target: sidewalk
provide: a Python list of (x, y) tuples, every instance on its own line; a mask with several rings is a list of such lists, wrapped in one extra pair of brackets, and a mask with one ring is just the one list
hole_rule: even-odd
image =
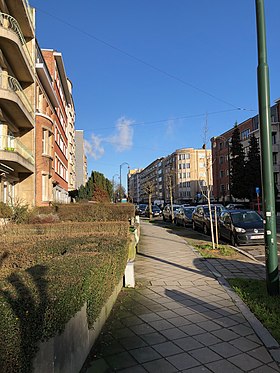
[[(154, 373), (163, 372), (192, 372), (237, 373), (241, 372), (270, 373), (280, 371), (267, 349), (252, 328), (245, 316), (250, 320), (250, 314), (244, 316), (231, 297), (231, 292), (222, 285), (226, 276), (261, 278), (265, 276), (264, 267), (253, 261), (215, 260), (202, 260), (183, 239), (170, 231), (146, 222), (142, 222), (139, 248), (135, 266), (137, 288), (123, 291), (109, 320), (92, 354), (92, 361), (83, 372), (92, 373), (120, 371), (133, 373), (148, 372)], [(271, 347), (277, 347), (268, 335), (264, 334)]]

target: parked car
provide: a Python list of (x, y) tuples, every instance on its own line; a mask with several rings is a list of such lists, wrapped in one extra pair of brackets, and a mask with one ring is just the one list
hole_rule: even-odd
[(244, 204), (238, 203), (231, 203), (227, 205), (226, 204), (226, 209), (246, 209), (246, 206)]
[(145, 214), (145, 210), (148, 205), (146, 204), (139, 204), (138, 206), (137, 204), (136, 210), (136, 214), (138, 214), (140, 216), (144, 216)]
[[(171, 205), (169, 204), (165, 206), (162, 212), (163, 220), (166, 221), (172, 221), (172, 214)], [(175, 215), (175, 212), (179, 209), (180, 205), (174, 204), (173, 205), (173, 212)]]
[(243, 245), (264, 244), (264, 232), (263, 219), (256, 211), (252, 210), (229, 210), (221, 213), (219, 220), (219, 236), (230, 241), (233, 246), (238, 245)]
[[(153, 205), (151, 206), (152, 210), (152, 215), (153, 217), (157, 217), (162, 216), (162, 212), (160, 208), (156, 205)], [(145, 211), (145, 216), (147, 217), (151, 216), (149, 214), (149, 207), (147, 204)]]
[(195, 206), (191, 206), (185, 207), (181, 206), (176, 212), (174, 220), (174, 223), (178, 225), (187, 226), (192, 226), (192, 214), (195, 208)]
[[(208, 205), (198, 205), (193, 212), (192, 219), (192, 226), (194, 230), (201, 229), (205, 234), (209, 234), (211, 229), (210, 218), (209, 208)], [(215, 208), (216, 206), (217, 215), (218, 217), (225, 208), (223, 205), (219, 204), (211, 204), (211, 209), (213, 225), (215, 226)]]

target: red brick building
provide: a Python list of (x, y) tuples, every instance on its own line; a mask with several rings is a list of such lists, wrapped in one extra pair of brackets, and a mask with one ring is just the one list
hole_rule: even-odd
[(64, 203), (69, 202), (68, 191), (68, 148), (67, 127), (68, 123), (67, 110), (67, 105), (71, 105), (72, 102), (62, 56), (62, 54), (54, 50), (43, 49), (42, 53), (50, 74), (52, 81), (53, 89), (57, 99), (57, 106), (55, 106), (55, 112), (53, 120), (53, 154), (52, 177), (52, 186), (53, 202)]
[[(232, 133), (234, 128), (233, 128), (211, 139), (212, 157), (213, 187), (213, 196), (216, 201), (226, 202), (227, 201), (232, 200), (229, 175), (230, 175), (230, 144)], [(279, 120), (280, 106), (280, 100), (277, 100), (275, 105), (271, 106), (271, 120), (272, 142), (274, 177), (275, 182), (278, 189), (280, 192), (280, 180), (279, 176), (280, 168), (279, 161), (280, 139), (280, 124)], [(256, 138), (260, 138), (259, 129), (259, 119), (257, 114), (257, 116), (250, 118), (238, 125), (240, 132), (241, 141), (242, 141), (244, 149), (246, 155), (249, 148), (249, 140), (251, 135), (254, 134)]]

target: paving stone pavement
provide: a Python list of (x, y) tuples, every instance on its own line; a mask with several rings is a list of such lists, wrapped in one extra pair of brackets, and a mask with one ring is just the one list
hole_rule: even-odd
[(141, 237), (135, 265), (137, 288), (123, 291), (91, 355), (91, 361), (87, 363), (82, 372), (90, 373), (113, 372), (129, 372), (133, 373), (148, 372), (154, 373), (191, 372), (237, 373), (242, 372), (266, 373), (279, 372), (279, 368), (264, 345), (241, 312), (226, 290), (212, 273), (225, 277), (240, 276), (255, 278), (261, 278), (265, 275), (263, 266), (249, 260), (239, 261), (213, 259), (204, 260), (180, 237), (168, 230), (146, 222), (141, 222)]

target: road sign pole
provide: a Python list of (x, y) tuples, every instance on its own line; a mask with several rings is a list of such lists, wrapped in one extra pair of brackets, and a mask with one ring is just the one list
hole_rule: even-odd
[(275, 196), (274, 187), (272, 152), (271, 119), (270, 112), (270, 98), (269, 71), (267, 62), (266, 39), (264, 8), (264, 0), (256, 0), (257, 41), (258, 47), (258, 90), (259, 112), (260, 133), (262, 160), (262, 176), (263, 210), (265, 222), (265, 243), (266, 265), (266, 270), (267, 290), (270, 295), (279, 295), (279, 279), (276, 230)]

